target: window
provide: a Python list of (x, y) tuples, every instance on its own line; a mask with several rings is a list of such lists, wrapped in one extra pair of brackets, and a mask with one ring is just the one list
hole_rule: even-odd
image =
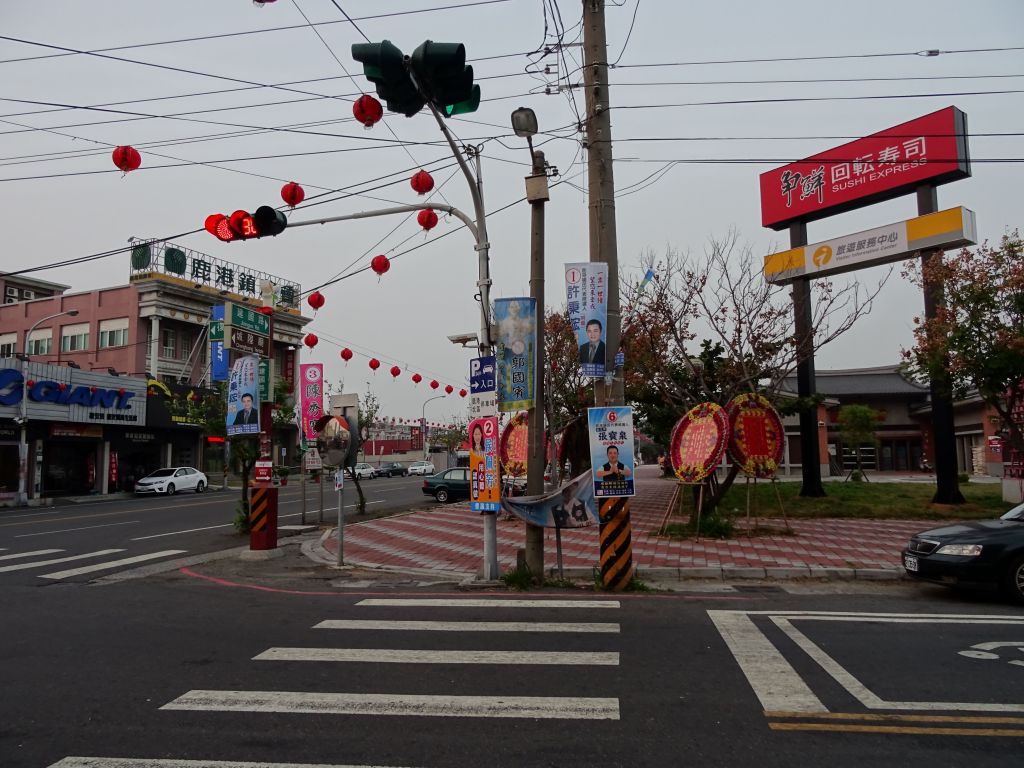
[(80, 323), (71, 325), (63, 326), (61, 332), (61, 352), (70, 352), (83, 351), (89, 348), (89, 323)]
[(8, 333), (6, 334), (0, 334), (0, 357), (12, 357), (16, 353), (17, 341), (17, 333)]
[(98, 347), (102, 349), (105, 348), (125, 346), (128, 344), (128, 338), (129, 318), (117, 318), (115, 319), (101, 320), (99, 323), (99, 340)]
[(37, 329), (32, 333), (31, 338), (28, 344), (28, 355), (47, 355), (52, 353), (52, 328), (46, 328), (44, 329)]
[(175, 329), (163, 329), (161, 332), (161, 348), (162, 346), (161, 356), (167, 358), (176, 359), (177, 349), (177, 335)]

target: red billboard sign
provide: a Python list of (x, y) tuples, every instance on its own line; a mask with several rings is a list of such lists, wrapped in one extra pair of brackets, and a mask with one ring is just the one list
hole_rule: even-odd
[(966, 119), (964, 112), (952, 106), (762, 174), (760, 175), (762, 226), (780, 230), (797, 220), (810, 221), (872, 204), (908, 193), (922, 183), (943, 184), (970, 176)]

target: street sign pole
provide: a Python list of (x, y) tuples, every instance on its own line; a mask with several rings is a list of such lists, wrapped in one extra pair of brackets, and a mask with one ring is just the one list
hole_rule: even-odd
[(338, 494), (337, 519), (337, 549), (336, 566), (340, 567), (344, 565), (344, 556), (343, 552), (344, 542), (344, 525), (345, 521), (344, 512), (344, 468), (340, 467), (336, 470), (335, 483)]

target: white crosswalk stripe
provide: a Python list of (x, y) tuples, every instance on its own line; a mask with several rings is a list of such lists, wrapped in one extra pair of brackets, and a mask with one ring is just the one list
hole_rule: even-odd
[(65, 550), (59, 549), (44, 549), (27, 552), (24, 552), (0, 556), (0, 561), (5, 561), (52, 554), (63, 552)]
[(443, 622), (439, 621), (363, 620), (325, 620), (316, 625), (314, 629), (424, 631), (469, 632), (545, 633), (619, 633), (620, 629), (618, 623), (516, 622), (465, 621)]
[(403, 768), (398, 766), (292, 763), (208, 760), (158, 759), (152, 758), (92, 757), (69, 756), (53, 764), (47, 768)]
[(424, 664), (563, 665), (595, 665), (618, 666), (619, 654), (612, 652), (553, 652), (480, 650), (474, 651), (368, 649), (360, 648), (278, 648), (271, 648), (256, 656), (252, 660), (269, 661), (307, 661)]
[(117, 568), (128, 565), (185, 553), (187, 550), (167, 550), (163, 551), (94, 564), (77, 568), (65, 570), (47, 574), (41, 574), (40, 578), (55, 580), (61, 580), (89, 573)]
[(620, 607), (619, 601), (611, 600), (534, 600), (512, 599), (404, 599), (372, 598), (359, 601), (356, 606), (399, 607), (479, 608), (548, 608), (571, 609), (616, 609)]
[(21, 563), (14, 565), (0, 566), (0, 573), (24, 570), (29, 569), (46, 567), (52, 565), (122, 552), (126, 550), (120, 549), (105, 549), (83, 554), (47, 560), (25, 563)]

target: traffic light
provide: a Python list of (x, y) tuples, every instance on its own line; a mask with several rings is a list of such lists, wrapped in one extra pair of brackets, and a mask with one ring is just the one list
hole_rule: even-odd
[(410, 60), (410, 65), (416, 82), (421, 92), (442, 114), (449, 116), (474, 112), (479, 106), (481, 95), (479, 86), (473, 83), (474, 76), (472, 67), (465, 64), (466, 52), (462, 43), (438, 43), (428, 40), (415, 49)]
[(222, 241), (226, 242), (279, 235), (287, 226), (287, 218), (283, 213), (270, 206), (261, 206), (251, 216), (246, 210), (238, 210), (229, 216), (221, 214), (212, 214), (205, 219), (205, 229)]
[(365, 77), (375, 84), (378, 96), (385, 101), (387, 109), (411, 117), (419, 112), (427, 101), (417, 90), (406, 69), (404, 53), (386, 39), (379, 43), (358, 43), (352, 45), (352, 54), (354, 59), (363, 64)]

